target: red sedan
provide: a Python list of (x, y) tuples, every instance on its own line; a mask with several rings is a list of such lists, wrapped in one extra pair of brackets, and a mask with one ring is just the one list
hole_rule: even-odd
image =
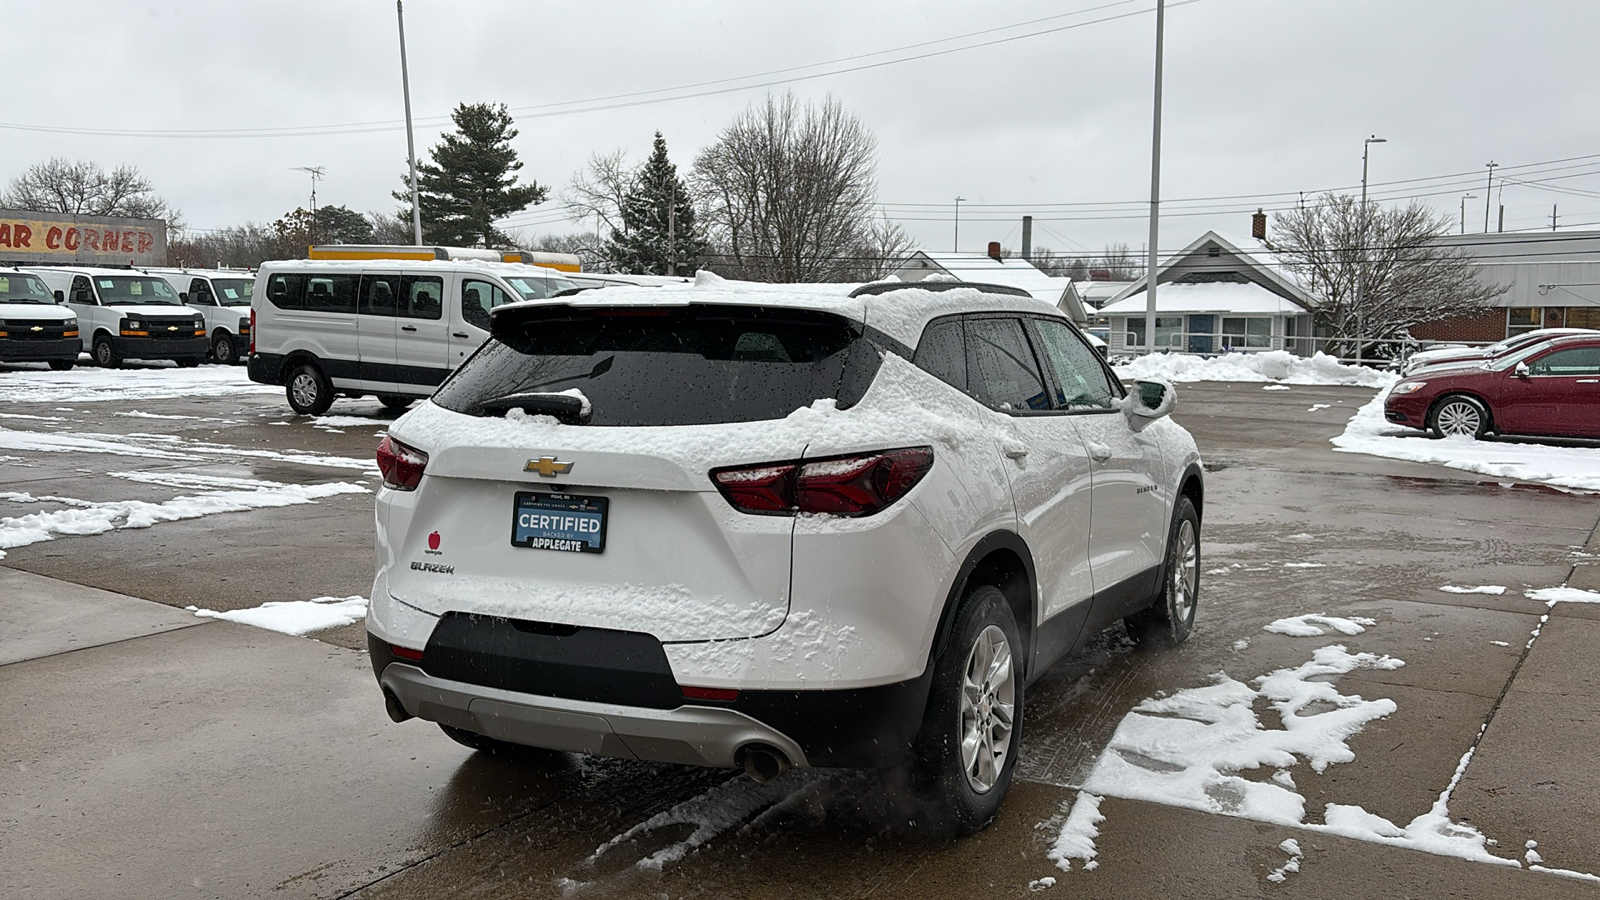
[(1404, 379), (1394, 386), (1385, 403), (1385, 416), (1389, 422), (1429, 431), (1436, 437), (1461, 434), (1479, 438), (1486, 433), (1592, 438), (1600, 438), (1600, 334), (1557, 338), (1485, 363), (1436, 368)]

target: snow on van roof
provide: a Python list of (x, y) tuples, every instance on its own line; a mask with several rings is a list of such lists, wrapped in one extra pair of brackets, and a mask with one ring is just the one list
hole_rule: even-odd
[(1050, 303), (1030, 298), (985, 293), (975, 288), (933, 292), (909, 284), (903, 289), (876, 295), (848, 296), (859, 284), (779, 284), (733, 281), (702, 270), (692, 283), (644, 287), (618, 286), (559, 298), (515, 302), (496, 308), (495, 315), (510, 309), (561, 305), (584, 308), (619, 306), (684, 306), (697, 304), (753, 305), (825, 311), (870, 325), (902, 343), (914, 346), (927, 322), (939, 316), (982, 309), (1031, 313), (1064, 318), (1064, 314)]
[(106, 276), (135, 277), (147, 275), (142, 267), (130, 268), (96, 266), (88, 265), (49, 265), (47, 266), (22, 266), (17, 268), (22, 271), (37, 275), (59, 273), (65, 273), (75, 275)]
[(360, 260), (319, 260), (302, 259), (264, 261), (258, 272), (290, 270), (308, 271), (419, 270), (454, 271), (469, 270), (497, 274), (508, 277), (536, 275), (545, 276), (567, 277), (567, 273), (547, 266), (525, 263), (507, 263), (473, 259), (427, 260), (376, 259)]

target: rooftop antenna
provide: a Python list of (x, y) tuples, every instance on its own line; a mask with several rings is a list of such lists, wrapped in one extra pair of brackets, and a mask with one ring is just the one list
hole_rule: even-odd
[(325, 167), (301, 166), (303, 167), (292, 167), (293, 170), (309, 173), (311, 180), (311, 192), (310, 199), (312, 219), (310, 237), (312, 246), (317, 243), (317, 212), (316, 185), (318, 180), (325, 177)]

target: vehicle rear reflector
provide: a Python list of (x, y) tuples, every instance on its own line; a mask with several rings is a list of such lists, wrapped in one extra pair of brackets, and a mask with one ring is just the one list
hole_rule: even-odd
[(682, 686), (681, 691), (685, 699), (717, 701), (733, 701), (737, 699), (739, 691), (735, 689), (729, 689)]
[(391, 651), (396, 658), (416, 662), (420, 662), (424, 654), (424, 650), (403, 647), (399, 645), (391, 644)]

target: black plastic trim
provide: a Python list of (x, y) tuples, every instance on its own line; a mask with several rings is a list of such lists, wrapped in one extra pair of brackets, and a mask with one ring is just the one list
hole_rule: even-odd
[(395, 660), (390, 644), (380, 639), (369, 631), (367, 635), (367, 643), (370, 660), (375, 676), (381, 681), (384, 670)]
[(81, 339), (77, 337), (67, 338), (19, 340), (7, 339), (0, 339), (0, 360), (11, 362), (66, 360), (76, 360), (82, 348)]
[(860, 768), (890, 766), (908, 758), (924, 716), (933, 671), (930, 666), (919, 678), (887, 685), (852, 689), (793, 691), (742, 691), (732, 703), (700, 703), (696, 705), (729, 707), (746, 714), (794, 740), (800, 746), (811, 766)]
[(1029, 590), (1029, 614), (1027, 620), (1016, 622), (1029, 659), (1033, 657), (1034, 621), (1038, 608), (1037, 574), (1031, 551), (1025, 541), (1016, 533), (1008, 531), (995, 531), (982, 538), (969, 553), (959, 569), (948, 594), (925, 670), (931, 673), (937, 660), (947, 647), (960, 605), (966, 594), (969, 579), (980, 562), (991, 553), (1000, 549), (1009, 549), (1022, 560)]
[(247, 363), (247, 376), (253, 382), (281, 386), (284, 382), (284, 369), (286, 358), (282, 354), (258, 353), (250, 354)]

